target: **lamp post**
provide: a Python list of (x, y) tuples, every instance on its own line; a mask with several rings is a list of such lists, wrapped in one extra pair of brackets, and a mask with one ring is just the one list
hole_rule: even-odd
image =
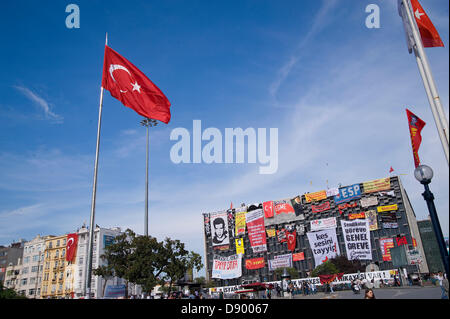
[(143, 126), (147, 127), (146, 154), (146, 176), (145, 207), (145, 214), (144, 231), (144, 235), (148, 237), (148, 177), (149, 155), (149, 127), (152, 127), (157, 125), (157, 121), (153, 119), (146, 118), (140, 122), (142, 126)]
[(429, 185), (433, 176), (433, 172), (430, 166), (424, 165), (419, 165), (414, 172), (415, 177), (420, 183), (424, 185), (425, 190), (422, 194), (427, 204), (434, 231), (437, 239), (440, 252), (444, 267), (448, 279), (449, 271), (449, 258), (441, 228), (434, 203), (434, 197), (433, 193), (429, 190)]

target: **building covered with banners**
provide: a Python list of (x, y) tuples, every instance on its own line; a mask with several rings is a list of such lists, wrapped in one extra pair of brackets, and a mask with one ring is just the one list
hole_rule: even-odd
[[(377, 264), (380, 271), (394, 269), (389, 249), (395, 247), (404, 245), (407, 251), (418, 251), (419, 255), (425, 256), (415, 214), (405, 190), (398, 175), (371, 181), (299, 195), (292, 198), (277, 200), (270, 200), (223, 211), (203, 214), (204, 230), (206, 277), (215, 281), (219, 286), (236, 285), (248, 280), (265, 281), (277, 280), (275, 270), (290, 267), (297, 269), (299, 278), (307, 278), (314, 268), (326, 261), (340, 255), (346, 256), (350, 260), (359, 260), (362, 266)], [(427, 261), (423, 257), (419, 264), (402, 266), (409, 272), (417, 272), (418, 266), (421, 273), (429, 273)]]

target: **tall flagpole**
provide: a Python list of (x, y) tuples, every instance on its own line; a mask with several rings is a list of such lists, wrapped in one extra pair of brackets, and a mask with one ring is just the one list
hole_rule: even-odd
[(421, 40), (416, 22), (411, 13), (410, 1), (406, 0), (402, 0), (412, 32), (415, 44), (415, 50), (416, 58), (428, 97), (428, 98), (435, 122), (448, 164), (449, 164), (449, 134), (448, 123), (436, 87), (425, 51)]
[[(94, 230), (95, 226), (94, 222), (95, 218), (95, 207), (96, 199), (97, 179), (98, 165), (99, 151), (100, 141), (101, 121), (102, 113), (103, 95), (104, 89), (101, 85), (100, 94), (99, 112), (98, 123), (97, 138), (96, 149), (96, 153), (94, 173), (93, 187), (91, 208), (90, 223), (89, 234), (88, 251), (87, 260), (85, 288), (85, 298), (90, 300), (91, 294), (91, 284), (92, 262), (93, 241), (94, 235)], [(105, 47), (107, 44), (108, 39), (106, 32)], [(102, 72), (103, 75), (103, 69)]]

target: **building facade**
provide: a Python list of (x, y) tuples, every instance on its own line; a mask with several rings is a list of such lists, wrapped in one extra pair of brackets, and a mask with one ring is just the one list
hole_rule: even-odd
[[(400, 179), (396, 176), (392, 177), (311, 193), (296, 196), (298, 201), (294, 202), (294, 198), (277, 201), (268, 201), (230, 210), (224, 211), (228, 224), (226, 231), (229, 236), (228, 245), (221, 246), (213, 243), (214, 227), (223, 227), (219, 224), (215, 226), (212, 221), (216, 213), (203, 213), (204, 221), (205, 259), (207, 280), (212, 279), (220, 286), (236, 285), (247, 279), (252, 280), (267, 281), (277, 280), (275, 270), (269, 268), (269, 262), (273, 265), (277, 264), (276, 258), (291, 255), (291, 266), (298, 271), (299, 278), (306, 278), (317, 265), (307, 235), (314, 232), (313, 225), (321, 225), (330, 220), (334, 221), (337, 243), (341, 255), (347, 256), (345, 240), (341, 222), (368, 218), (370, 211), (370, 234), (371, 260), (359, 259), (362, 266), (374, 264), (381, 270), (394, 269), (388, 248), (404, 245), (410, 250), (416, 249), (424, 256), (422, 242), (414, 211)], [(273, 203), (272, 209), (276, 211), (276, 207), (281, 207), (279, 212), (273, 217), (264, 216), (264, 226), (267, 251), (259, 252), (252, 247), (247, 224), (243, 233), (238, 236), (236, 213), (242, 210), (249, 212), (258, 209), (264, 210), (265, 203)], [(242, 257), (242, 273), (240, 277), (231, 279), (223, 279), (213, 278), (213, 260), (223, 260), (237, 254), (236, 238), (244, 250)], [(287, 229), (296, 229), (295, 241), (288, 247), (285, 235)], [(352, 187), (358, 191), (348, 200), (340, 201), (350, 194), (345, 192)], [(429, 271), (426, 261), (419, 265), (420, 272), (425, 273)], [(404, 265), (408, 272), (417, 272), (417, 265)], [(297, 214), (297, 210), (302, 212)]]
[(19, 259), (21, 259), (23, 254), (23, 245), (24, 241), (23, 240), (16, 243), (12, 243), (9, 247), (4, 246), (0, 246), (0, 282), (4, 282), (6, 275), (7, 267), (18, 265)]
[(417, 222), (424, 249), (424, 255), (427, 262), (429, 268), (429, 272), (436, 273), (440, 271), (444, 271), (444, 266), (442, 261), (440, 252), (439, 247), (437, 242), (437, 238), (433, 229), (432, 223), (430, 219), (422, 220)]

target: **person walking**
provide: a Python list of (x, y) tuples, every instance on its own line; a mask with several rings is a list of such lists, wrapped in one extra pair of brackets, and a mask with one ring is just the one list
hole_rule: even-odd
[(439, 285), (441, 289), (441, 299), (448, 299), (448, 278), (446, 283), (447, 287), (447, 292), (444, 285), (444, 280), (446, 280), (445, 276), (444, 278), (442, 271), (441, 273), (440, 271), (436, 277), (436, 278), (439, 282)]
[(365, 290), (365, 295), (364, 299), (376, 299), (374, 294), (373, 289), (369, 288)]

